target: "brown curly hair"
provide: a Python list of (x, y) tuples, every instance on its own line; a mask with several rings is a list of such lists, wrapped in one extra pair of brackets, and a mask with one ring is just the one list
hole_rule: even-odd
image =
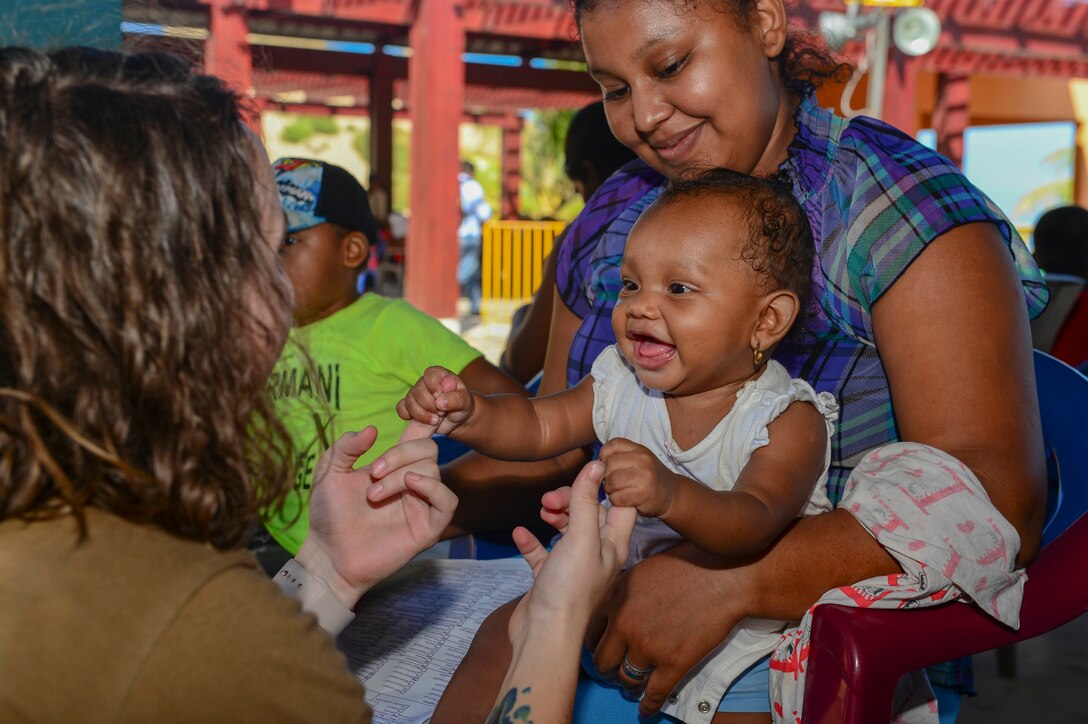
[[(813, 35), (793, 26), (787, 35), (783, 50), (774, 60), (778, 63), (780, 79), (792, 93), (799, 95), (819, 86), (826, 81), (844, 81), (849, 77), (851, 69), (850, 65), (827, 51), (825, 44)], [(719, 11), (728, 14), (739, 31), (747, 33), (755, 16), (758, 0), (705, 0)], [(569, 0), (577, 24), (580, 28), (583, 15), (590, 12), (600, 4), (601, 0)], [(690, 7), (698, 0), (669, 0), (678, 4), (682, 2)], [(792, 3), (786, 0), (787, 9)]]
[(22, 48), (0, 49), (0, 492), (0, 519), (38, 520), (73, 514), (84, 537), (88, 506), (223, 549), (239, 545), (259, 511), (280, 502), (289, 489), (289, 441), (265, 394), (265, 370), (253, 360), (276, 352), (283, 334), (266, 326), (252, 310), (254, 297), (267, 300), (272, 309), (289, 304), (289, 290), (260, 230), (261, 207), (253, 171), (254, 144), (239, 119), (238, 99), (215, 78), (195, 74), (185, 60), (158, 53), (125, 54), (76, 47), (47, 53)]

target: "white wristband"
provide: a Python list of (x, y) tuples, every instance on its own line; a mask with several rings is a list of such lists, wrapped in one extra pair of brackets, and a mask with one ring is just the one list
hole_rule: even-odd
[(307, 572), (297, 560), (291, 559), (280, 569), (274, 580), (284, 593), (300, 602), (303, 611), (313, 614), (317, 619), (318, 625), (333, 636), (338, 635), (355, 617), (354, 612), (346, 607), (333, 593), (323, 579)]

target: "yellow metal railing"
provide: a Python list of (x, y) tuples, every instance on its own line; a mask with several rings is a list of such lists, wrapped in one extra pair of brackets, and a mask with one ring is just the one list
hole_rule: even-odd
[(565, 222), (539, 221), (489, 221), (483, 225), (482, 270), (482, 317), (486, 320), (508, 320), (518, 306), (527, 302), (540, 286), (544, 260), (551, 251), (555, 240), (566, 226)]

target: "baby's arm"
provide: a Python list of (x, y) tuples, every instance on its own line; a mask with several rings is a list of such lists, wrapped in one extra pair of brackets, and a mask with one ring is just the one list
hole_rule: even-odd
[[(606, 465), (606, 487), (613, 505), (633, 505), (644, 516), (659, 517), (688, 541), (711, 553), (733, 557), (757, 553), (769, 546), (803, 508), (824, 469), (827, 441), (827, 425), (815, 407), (808, 402), (794, 402), (768, 426), (769, 444), (754, 451), (731, 491), (715, 491), (687, 477), (668, 471), (648, 450), (626, 440), (610, 441), (600, 453)], [(655, 459), (649, 462), (639, 449)]]
[(458, 376), (443, 368), (431, 366), (397, 406), (397, 412), (403, 418), (437, 426), (437, 431), (462, 442), (485, 455), (499, 459), (529, 461), (546, 459), (591, 443), (596, 439), (592, 424), (593, 380), (590, 376), (572, 388), (541, 397), (528, 399), (512, 394), (483, 395), (470, 391)]

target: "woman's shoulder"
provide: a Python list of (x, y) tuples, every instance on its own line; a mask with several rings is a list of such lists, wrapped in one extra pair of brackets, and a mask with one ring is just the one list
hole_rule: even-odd
[[(172, 709), (214, 720), (238, 711), (261, 711), (276, 719), (293, 710), (274, 694), (315, 672), (338, 708), (353, 706), (358, 720), (363, 710), (361, 686), (349, 675), (329, 638), (260, 572), (247, 551), (219, 551), (205, 543), (181, 539), (151, 525), (138, 524), (96, 509), (86, 510), (87, 535), (79, 545), (73, 516), (27, 524), (12, 520), (0, 522), (0, 596), (13, 616), (0, 619), (0, 649), (33, 651), (18, 670), (5, 672), (20, 692), (21, 701), (42, 703), (37, 712), (45, 719), (77, 718), (91, 695), (116, 720), (151, 720)], [(47, 688), (55, 671), (75, 672), (65, 691)], [(329, 712), (316, 694), (299, 691), (300, 700)]]
[(847, 119), (819, 107), (815, 96), (809, 95), (801, 101), (796, 114), (797, 134), (791, 147), (791, 163), (800, 174), (803, 185), (810, 194), (818, 187), (836, 186), (836, 196), (856, 197), (883, 193), (890, 189), (921, 198), (923, 194), (942, 196), (966, 193), (985, 198), (967, 179), (959, 168), (943, 155), (901, 130), (878, 119), (860, 115)]

